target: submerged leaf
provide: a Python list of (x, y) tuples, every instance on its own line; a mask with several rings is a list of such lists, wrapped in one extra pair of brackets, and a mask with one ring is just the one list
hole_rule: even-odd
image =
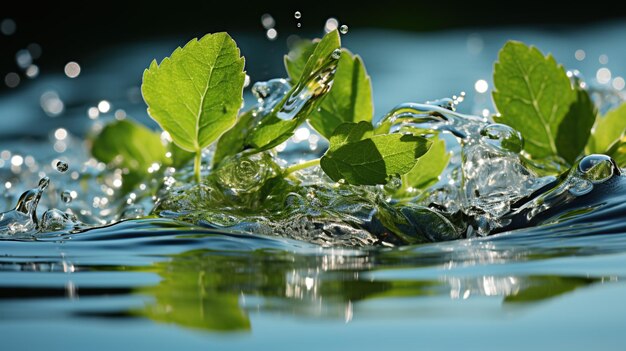
[(527, 46), (521, 42), (509, 41), (500, 51), (494, 72), (494, 84), (496, 89), (493, 93), (493, 99), (501, 116), (494, 118), (497, 122), (506, 124), (521, 132), (525, 141), (525, 151), (536, 159), (559, 154), (556, 141), (559, 126), (563, 120), (571, 104), (576, 98), (576, 94), (562, 66), (557, 63), (551, 55), (545, 56), (536, 48)]
[(245, 74), (243, 70), (244, 62), (235, 43), (227, 33), (206, 34), (201, 40), (193, 39), (182, 48), (177, 48), (170, 57), (166, 58), (159, 64), (154, 60), (148, 69), (143, 72), (142, 94), (148, 106), (148, 113), (166, 131), (170, 134), (174, 142), (184, 150), (198, 152), (211, 143), (232, 126), (242, 103), (242, 96)]

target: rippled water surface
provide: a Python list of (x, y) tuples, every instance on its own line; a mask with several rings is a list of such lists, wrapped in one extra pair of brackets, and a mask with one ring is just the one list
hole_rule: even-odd
[[(229, 349), (351, 349), (374, 350), (408, 348), (443, 349), (622, 349), (626, 316), (626, 236), (623, 205), (626, 196), (623, 178), (620, 186), (600, 188), (586, 210), (600, 203), (605, 212), (568, 212), (569, 219), (553, 224), (501, 233), (494, 236), (396, 248), (359, 249), (325, 248), (295, 240), (213, 230), (158, 217), (134, 220), (77, 233), (0, 241), (0, 322), (1, 350), (60, 349), (154, 350)], [(626, 47), (622, 45), (626, 24), (616, 24), (555, 32), (506, 31), (473, 33), (457, 32), (424, 35), (350, 30), (344, 41), (349, 48), (362, 55), (372, 76), (378, 116), (400, 102), (428, 100), (467, 91), (467, 112), (479, 113), (490, 105), (488, 95), (473, 91), (475, 81), (489, 78), (496, 51), (507, 38), (524, 40), (552, 53), (569, 68), (579, 68), (591, 82), (600, 66), (598, 55), (607, 55), (613, 76), (626, 76)], [(87, 127), (86, 109), (103, 99), (141, 120), (145, 115), (145, 106), (131, 97), (149, 58), (164, 56), (176, 43), (143, 43), (118, 51), (110, 49), (111, 58), (124, 51), (128, 61), (95, 62), (75, 83), (53, 73), (0, 97), (0, 149), (40, 150), (35, 142), (25, 143), (23, 137), (46, 139), (49, 132), (61, 126), (78, 135)], [(39, 95), (53, 88), (65, 101), (65, 113), (57, 118), (42, 117)], [(263, 32), (258, 37), (234, 34), (251, 62), (255, 62), (254, 49), (283, 53), (266, 43), (255, 49), (254, 43), (263, 40)], [(253, 81), (278, 75), (280, 62), (277, 54), (277, 66), (249, 66)], [(586, 50), (586, 59), (578, 62), (573, 55), (578, 48)]]

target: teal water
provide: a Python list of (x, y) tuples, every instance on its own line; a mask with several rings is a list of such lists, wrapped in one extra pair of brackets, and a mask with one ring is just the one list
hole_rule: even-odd
[[(624, 211), (616, 210), (605, 216), (580, 216), (574, 221), (507, 232), (485, 238), (394, 248), (361, 249), (325, 248), (295, 240), (211, 230), (165, 219), (142, 219), (78, 233), (45, 235), (35, 240), (0, 240), (0, 344), (2, 350), (82, 350), (86, 349), (131, 350), (351, 349), (372, 350), (410, 348), (441, 349), (623, 349), (626, 317), (626, 232), (623, 228)], [(507, 29), (493, 32), (453, 32), (417, 35), (406, 33), (351, 30), (344, 43), (364, 57), (373, 80), (378, 115), (403, 101), (422, 101), (467, 91), (467, 110), (487, 108), (489, 96), (472, 91), (476, 80), (489, 78), (496, 51), (507, 38), (520, 39), (551, 52), (569, 68), (578, 68), (592, 81), (599, 66), (598, 55), (607, 54), (613, 76), (626, 76), (626, 47), (620, 45), (626, 24), (618, 23), (601, 26), (553, 31)], [(34, 145), (23, 141), (24, 136), (45, 138), (50, 129), (63, 126), (77, 135), (87, 127), (86, 108), (104, 98), (141, 120), (146, 106), (129, 98), (127, 92), (136, 85), (147, 58), (171, 52), (171, 43), (143, 43), (109, 53), (127, 52), (126, 59), (103, 60), (74, 82), (51, 74), (0, 98), (0, 149), (30, 149)], [(38, 95), (49, 89), (57, 89), (66, 103), (66, 113), (55, 119), (42, 116)], [(276, 66), (252, 66), (250, 71), (253, 80), (280, 75)], [(598, 202), (620, 206), (624, 194), (604, 190)], [(233, 36), (250, 52), (262, 36)], [(587, 58), (578, 62), (573, 56), (576, 49), (585, 49)], [(278, 56), (282, 51), (265, 43), (259, 46)], [(477, 37), (482, 41), (482, 50), (468, 49)]]

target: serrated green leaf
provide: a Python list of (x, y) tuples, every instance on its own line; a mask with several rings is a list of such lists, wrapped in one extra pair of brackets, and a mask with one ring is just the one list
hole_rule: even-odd
[(438, 182), (441, 174), (445, 169), (450, 159), (450, 155), (446, 149), (444, 139), (435, 138), (432, 142), (432, 144), (428, 151), (421, 157), (417, 161), (414, 167), (407, 173), (402, 176), (402, 187), (393, 196), (398, 198), (411, 197), (418, 195), (420, 190), (424, 190)]
[(313, 53), (316, 47), (318, 42), (307, 40), (300, 40), (295, 44), (294, 48), (290, 50), (288, 54), (284, 56), (284, 62), (288, 75), (292, 81), (296, 81), (301, 77), (307, 62), (309, 58)]
[(608, 112), (603, 116), (598, 118), (592, 132), (591, 136), (587, 145), (587, 149), (589, 153), (606, 153), (619, 139), (623, 137), (626, 131), (626, 104), (623, 104)]
[(126, 119), (109, 124), (97, 135), (93, 141), (91, 148), (91, 154), (98, 160), (107, 164), (112, 167), (116, 167), (127, 170), (123, 183), (123, 192), (132, 190), (133, 186), (145, 178), (148, 174), (148, 169), (153, 163), (166, 164), (170, 161), (164, 156), (167, 150), (161, 141), (160, 135), (138, 123)]
[(597, 111), (586, 90), (580, 89), (576, 89), (576, 100), (571, 104), (569, 109), (563, 120), (559, 126), (556, 139), (556, 144), (559, 155), (571, 164), (573, 164), (579, 155), (582, 153), (589, 138), (590, 132), (596, 118)]
[(263, 117), (263, 118), (247, 138), (247, 144), (260, 151), (269, 149), (278, 145), (289, 138), (294, 130), (318, 107), (324, 97), (331, 87), (330, 82), (333, 78), (336, 70), (338, 58), (332, 53), (341, 47), (338, 31), (334, 30), (324, 36), (315, 48), (313, 53), (309, 58), (298, 81), (281, 102), (274, 107), (270, 114)]
[(212, 162), (214, 167), (218, 165), (224, 159), (229, 156), (231, 156), (243, 151), (246, 137), (253, 121), (253, 110), (249, 110), (242, 114), (238, 119), (234, 126), (222, 135), (218, 140)]
[(391, 176), (405, 174), (413, 168), (418, 158), (425, 154), (430, 146), (430, 141), (424, 138), (407, 134), (384, 134), (345, 144), (331, 151), (329, 150), (321, 159), (320, 164), (325, 173), (336, 182), (342, 179), (351, 184), (358, 185), (366, 185), (385, 184)]
[(576, 95), (562, 66), (557, 64), (552, 55), (544, 56), (537, 48), (527, 46), (521, 42), (509, 41), (500, 51), (494, 72), (494, 84), (496, 89), (493, 93), (493, 99), (501, 116), (494, 118), (497, 122), (506, 124), (520, 131), (524, 138), (526, 152), (537, 159), (553, 155), (558, 155), (556, 140), (558, 129)]
[(187, 43), (184, 48), (177, 48), (170, 57), (164, 59), (159, 65), (154, 60), (148, 69), (143, 72), (142, 94), (148, 106), (148, 113), (166, 131), (170, 134), (174, 142), (184, 150), (199, 153), (201, 149), (209, 145), (233, 125), (242, 103), (242, 96), (245, 74), (243, 70), (244, 61), (233, 39), (226, 33), (205, 34), (200, 40), (194, 39)]

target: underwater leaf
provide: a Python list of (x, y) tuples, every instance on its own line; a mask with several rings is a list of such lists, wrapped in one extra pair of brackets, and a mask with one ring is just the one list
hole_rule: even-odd
[(419, 190), (423, 190), (437, 183), (441, 174), (445, 169), (450, 159), (450, 155), (446, 149), (444, 140), (437, 138), (432, 140), (432, 144), (428, 151), (421, 157), (417, 161), (411, 171), (401, 176), (402, 186), (393, 196), (399, 198), (405, 197), (409, 197), (417, 195)]
[(536, 48), (516, 41), (508, 41), (500, 51), (494, 70), (494, 86), (493, 99), (501, 116), (494, 118), (496, 122), (506, 124), (521, 132), (525, 141), (525, 151), (535, 158), (541, 158), (558, 154), (556, 140), (559, 127), (576, 95), (562, 66), (558, 64), (551, 55), (545, 56)]
[(598, 118), (595, 125), (587, 146), (588, 153), (606, 153), (611, 148), (613, 144), (618, 142), (624, 135), (626, 131), (626, 103), (625, 103), (609, 111), (603, 116)]
[(385, 184), (391, 176), (405, 174), (413, 168), (418, 158), (425, 154), (429, 149), (431, 142), (422, 137), (405, 134), (386, 134), (379, 135), (353, 142), (348, 142), (327, 152), (321, 159), (320, 164), (325, 173), (336, 182), (342, 179), (351, 184), (358, 185), (366, 185)]
[(335, 30), (325, 35), (315, 48), (313, 53), (309, 58), (298, 81), (281, 102), (277, 104), (269, 115), (265, 116), (247, 137), (247, 145), (260, 151), (269, 149), (278, 145), (289, 138), (293, 132), (309, 115), (312, 111), (316, 110), (326, 94), (330, 89), (337, 65), (338, 58), (336, 51), (341, 47), (339, 33)]
[(559, 126), (556, 139), (556, 144), (559, 155), (571, 164), (573, 164), (577, 158), (583, 151), (588, 140), (591, 130), (596, 118), (597, 110), (588, 93), (582, 89), (576, 89), (576, 100), (571, 104), (569, 109), (563, 120)]
[(245, 74), (243, 70), (244, 61), (233, 39), (226, 33), (205, 34), (201, 39), (193, 39), (182, 48), (177, 48), (170, 57), (166, 58), (158, 65), (155, 59), (143, 73), (142, 94), (148, 106), (148, 113), (166, 131), (170, 134), (174, 142), (182, 149), (199, 153), (201, 149), (209, 145), (234, 124), (238, 112), (242, 104), (242, 97)]
[(123, 185), (125, 191), (130, 191), (135, 184), (139, 182), (148, 175), (148, 169), (153, 163), (166, 164), (171, 161), (165, 157), (167, 150), (161, 141), (160, 134), (153, 131), (138, 123), (126, 119), (106, 125), (103, 129), (94, 139), (91, 148), (91, 154), (98, 160), (111, 166), (127, 170), (124, 178)]

